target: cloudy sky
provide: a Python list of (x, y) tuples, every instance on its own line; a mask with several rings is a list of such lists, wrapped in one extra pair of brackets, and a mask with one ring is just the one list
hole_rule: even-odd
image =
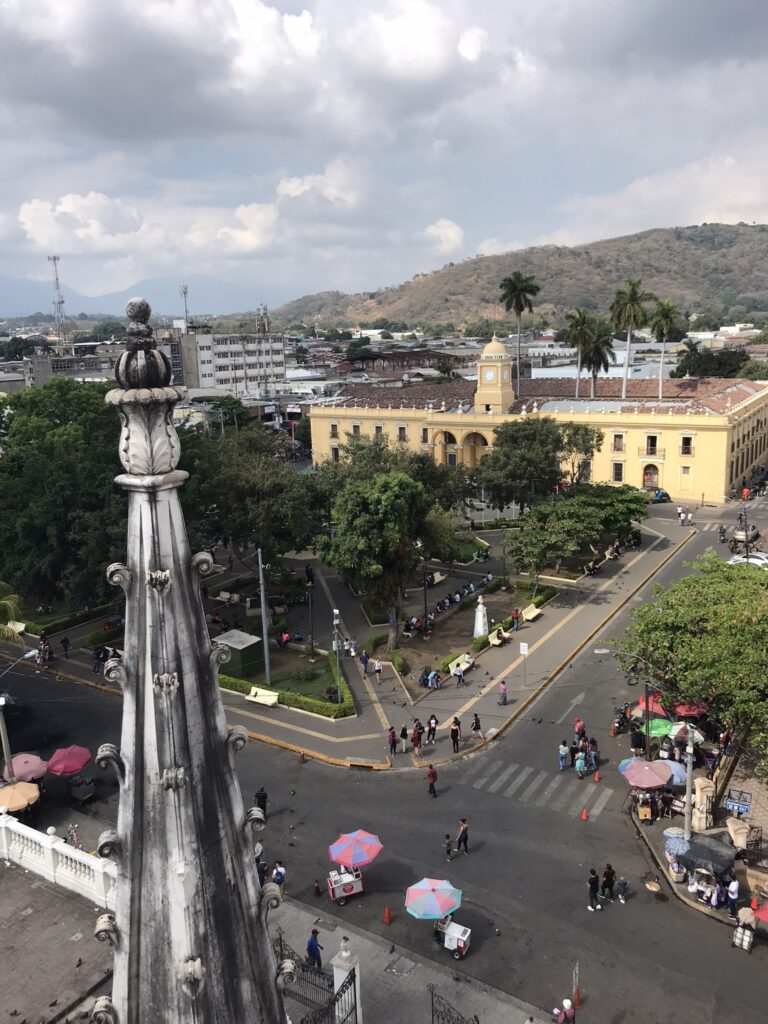
[(385, 0), (0, 0), (0, 275), (48, 279), (47, 253), (59, 253), (66, 284), (90, 296), (126, 288), (142, 279), (205, 275), (242, 286), (243, 305), (277, 301), (326, 288), (373, 289), (464, 257), (543, 242), (575, 243), (651, 227), (711, 221), (768, 221), (768, 96), (767, 5), (757, 0)]

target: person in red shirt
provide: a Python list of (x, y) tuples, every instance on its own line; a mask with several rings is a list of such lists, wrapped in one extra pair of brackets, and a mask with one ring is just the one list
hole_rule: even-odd
[(437, 772), (433, 765), (429, 764), (426, 779), (428, 782), (428, 794), (437, 798), (437, 794), (435, 786), (437, 779)]
[(418, 756), (420, 752), (421, 742), (421, 733), (417, 725), (415, 725), (412, 731), (411, 740), (414, 749), (414, 753)]

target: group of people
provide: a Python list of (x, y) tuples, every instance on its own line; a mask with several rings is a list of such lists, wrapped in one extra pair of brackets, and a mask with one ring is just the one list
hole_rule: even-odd
[(601, 878), (595, 869), (591, 867), (587, 881), (589, 897), (588, 910), (592, 912), (601, 911), (603, 907), (599, 900), (604, 900), (610, 903), (614, 902), (614, 892), (622, 904), (626, 902), (628, 887), (628, 881), (622, 876), (617, 879), (617, 875), (611, 864), (607, 862)]
[[(395, 756), (398, 752), (398, 746), (401, 753), (407, 753), (409, 740), (415, 754), (419, 756), (422, 746), (436, 745), (436, 732), (440, 723), (434, 713), (429, 716), (426, 727), (418, 717), (414, 719), (411, 729), (404, 723), (398, 734), (394, 726), (388, 726), (387, 740), (390, 755)], [(453, 752), (459, 753), (462, 737), (462, 724), (458, 717), (454, 715), (449, 728), (449, 736), (452, 746)], [(483, 740), (484, 736), (479, 716), (475, 713), (472, 720), (471, 729), (472, 738), (477, 741)]]
[(689, 526), (689, 527), (693, 525), (693, 515), (689, 507), (684, 508), (679, 504), (676, 508), (676, 513), (681, 527)]
[(569, 745), (566, 739), (562, 740), (558, 750), (559, 768), (560, 772), (566, 772), (570, 757), (570, 765), (577, 773), (580, 779), (583, 779), (588, 771), (597, 771), (599, 767), (599, 749), (595, 737), (588, 738), (584, 721), (577, 715), (574, 720), (574, 733), (572, 741)]

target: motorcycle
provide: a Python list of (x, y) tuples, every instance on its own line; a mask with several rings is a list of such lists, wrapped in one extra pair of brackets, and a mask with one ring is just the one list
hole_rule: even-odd
[(630, 720), (630, 713), (631, 704), (627, 702), (620, 706), (616, 707), (614, 710), (613, 731), (614, 735), (618, 735), (624, 732), (628, 729)]
[(718, 538), (720, 543), (722, 544), (726, 543), (727, 536), (726, 533), (726, 529), (724, 526), (720, 526), (718, 532)]

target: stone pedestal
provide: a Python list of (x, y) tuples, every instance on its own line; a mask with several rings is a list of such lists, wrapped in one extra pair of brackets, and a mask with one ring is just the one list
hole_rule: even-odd
[(362, 1024), (363, 1020), (361, 993), (360, 965), (358, 956), (352, 951), (348, 937), (342, 936), (339, 950), (330, 961), (334, 972), (334, 992), (338, 992), (352, 970), (355, 969), (355, 987), (357, 1014), (357, 1024)]

